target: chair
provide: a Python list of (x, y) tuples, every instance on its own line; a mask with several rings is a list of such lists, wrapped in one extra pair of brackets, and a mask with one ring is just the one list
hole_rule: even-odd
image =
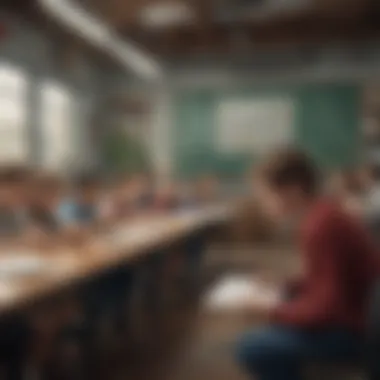
[(380, 293), (380, 278), (375, 285), (371, 295), (368, 313), (368, 320), (366, 332), (366, 336), (363, 355), (363, 360), (357, 363), (349, 363), (342, 365), (331, 365), (333, 366), (319, 365), (313, 366), (309, 369), (308, 380), (317, 380), (321, 379), (326, 380), (380, 380)]
[(26, 369), (27, 360), (31, 344), (33, 332), (27, 320), (22, 317), (16, 316), (2, 322), (0, 326), (0, 337), (1, 341), (0, 346), (0, 362), (4, 365), (6, 378), (8, 380), (22, 380), (24, 377), (24, 372)]
[(371, 299), (368, 317), (367, 338), (366, 346), (365, 351), (364, 364), (366, 369), (368, 380), (376, 380), (380, 379), (380, 310), (380, 278), (375, 285), (371, 298)]

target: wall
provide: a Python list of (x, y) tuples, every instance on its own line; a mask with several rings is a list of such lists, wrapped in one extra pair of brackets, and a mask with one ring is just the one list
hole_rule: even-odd
[(244, 172), (254, 156), (255, 152), (243, 155), (226, 155), (218, 152), (215, 142), (216, 127), (215, 112), (218, 101), (226, 97), (267, 97), (283, 95), (292, 97), (296, 103), (296, 113), (294, 127), (295, 142), (303, 147), (313, 155), (318, 163), (325, 168), (334, 168), (353, 164), (358, 160), (360, 148), (359, 127), (360, 87), (355, 85), (329, 84), (323, 84), (319, 85), (309, 84), (296, 87), (286, 86), (281, 88), (267, 87), (219, 91), (213, 90), (194, 90), (190, 91), (182, 90), (175, 95), (174, 120), (172, 145), (174, 169), (177, 176), (192, 176), (203, 172), (214, 171), (226, 176), (236, 175)]
[(22, 68), (28, 76), (29, 81), (28, 98), (28, 117), (27, 128), (30, 149), (29, 153), (31, 161), (38, 163), (41, 158), (40, 102), (39, 89), (40, 83), (47, 79), (52, 79), (66, 86), (73, 95), (73, 119), (74, 123), (73, 130), (76, 135), (74, 139), (76, 146), (72, 148), (80, 154), (76, 156), (75, 165), (78, 166), (90, 164), (95, 153), (89, 143), (90, 127), (92, 112), (98, 101), (99, 96), (102, 92), (100, 85), (98, 69), (88, 61), (86, 56), (80, 57), (80, 64), (75, 68), (69, 69), (62, 64), (62, 57), (55, 53), (63, 51), (62, 46), (51, 38), (46, 32), (37, 29), (20, 20), (7, 16), (3, 18), (6, 20), (8, 33), (0, 42), (0, 64), (7, 63)]
[(198, 58), (182, 60), (169, 64), (170, 82), (163, 84), (163, 88), (153, 90), (133, 77), (128, 77), (126, 81), (119, 78), (113, 83), (113, 90), (120, 94), (143, 89), (151, 99), (155, 109), (152, 125), (154, 132), (152, 140), (152, 151), (157, 172), (164, 173), (186, 175), (214, 169), (227, 174), (243, 171), (251, 157), (222, 155), (217, 152), (214, 139), (215, 128), (214, 109), (219, 99), (230, 95), (250, 97), (285, 94), (293, 97), (298, 104), (297, 115), (294, 125), (297, 140), (310, 151), (323, 166), (330, 167), (348, 165), (357, 160), (360, 155), (359, 122), (361, 102), (360, 90), (364, 83), (372, 82), (380, 79), (380, 50), (377, 43), (369, 44), (327, 46), (309, 51), (283, 51), (263, 53), (256, 52), (245, 58), (243, 63), (236, 63), (231, 56), (224, 59)]

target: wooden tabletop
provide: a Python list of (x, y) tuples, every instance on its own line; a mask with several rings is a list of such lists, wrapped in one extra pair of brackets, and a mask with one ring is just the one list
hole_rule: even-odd
[(179, 240), (211, 223), (218, 222), (228, 217), (225, 210), (215, 208), (207, 210), (184, 212), (173, 215), (163, 215), (127, 223), (116, 228), (112, 232), (92, 240), (82, 249), (63, 248), (48, 252), (26, 251), (17, 251), (3, 252), (0, 256), (0, 316), (21, 308), (31, 303), (45, 298), (86, 279), (116, 267), (152, 253), (155, 249)]

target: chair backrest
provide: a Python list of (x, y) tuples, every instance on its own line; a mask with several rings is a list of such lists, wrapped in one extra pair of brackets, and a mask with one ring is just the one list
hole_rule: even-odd
[(366, 217), (366, 224), (371, 235), (377, 244), (380, 243), (380, 214), (376, 212), (376, 214)]
[(371, 296), (368, 315), (367, 336), (366, 346), (364, 359), (364, 363), (366, 367), (366, 371), (368, 375), (368, 380), (376, 380), (380, 379), (380, 280), (379, 278), (373, 289)]

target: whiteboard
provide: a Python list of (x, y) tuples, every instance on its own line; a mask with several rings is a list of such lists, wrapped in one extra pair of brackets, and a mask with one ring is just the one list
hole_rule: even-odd
[(220, 102), (217, 108), (216, 122), (217, 130), (217, 149), (226, 153), (248, 153), (253, 152), (263, 153), (276, 147), (293, 142), (294, 136), (293, 126), (295, 121), (295, 103), (293, 99), (288, 97), (271, 98), (259, 99), (255, 98), (247, 99), (231, 99)]

